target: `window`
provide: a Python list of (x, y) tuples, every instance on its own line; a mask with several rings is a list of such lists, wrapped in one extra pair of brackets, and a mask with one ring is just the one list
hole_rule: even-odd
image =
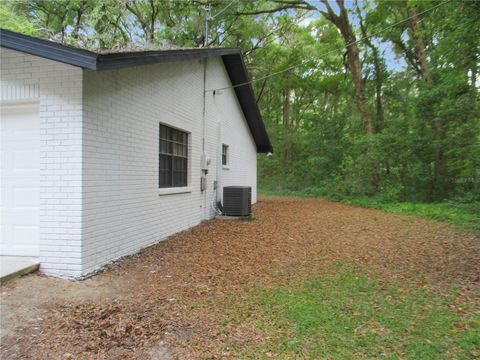
[(228, 165), (228, 158), (229, 146), (224, 144), (222, 146), (222, 165), (224, 166)]
[(160, 124), (159, 135), (159, 188), (176, 187), (183, 187), (187, 186), (188, 149), (188, 133)]

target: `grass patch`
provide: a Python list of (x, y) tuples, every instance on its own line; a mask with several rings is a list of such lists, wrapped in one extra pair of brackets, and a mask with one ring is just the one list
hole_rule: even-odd
[(330, 198), (319, 193), (311, 189), (304, 191), (288, 191), (276, 192), (259, 190), (260, 193), (266, 195), (286, 195), (304, 197), (316, 197), (329, 199), (335, 201), (339, 201), (346, 204), (368, 208), (372, 208), (394, 213), (400, 213), (408, 215), (419, 216), (435, 220), (444, 221), (454, 224), (462, 228), (469, 229), (480, 233), (480, 202), (464, 203), (449, 201), (433, 203), (400, 202), (392, 201), (387, 201), (383, 199), (372, 197), (356, 197)]
[[(480, 316), (471, 312), (466, 305), (454, 304), (455, 292), (443, 296), (431, 293), (414, 285), (384, 284), (377, 279), (363, 274), (359, 275), (351, 269), (342, 269), (335, 275), (328, 275), (288, 287), (274, 287), (261, 291), (251, 301), (260, 306), (261, 320), (258, 326), (269, 340), (265, 344), (258, 346), (252, 346), (238, 350), (238, 356), (244, 358), (322, 358), (335, 359), (378, 358), (395, 359), (399, 358), (418, 359), (470, 359), (480, 356)], [(462, 313), (456, 310), (463, 305)]]
[(343, 201), (345, 203), (365, 207), (378, 209), (390, 212), (401, 213), (411, 215), (420, 216), (436, 220), (446, 221), (462, 227), (475, 230), (480, 232), (480, 202), (467, 204), (450, 202), (434, 203), (393, 202), (386, 202), (368, 198), (350, 198)]

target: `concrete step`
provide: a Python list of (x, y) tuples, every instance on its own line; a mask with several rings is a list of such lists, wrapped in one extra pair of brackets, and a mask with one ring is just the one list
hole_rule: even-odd
[(7, 281), (12, 279), (29, 273), (38, 270), (39, 266), (39, 260), (36, 258), (27, 257), (11, 256), (0, 256), (0, 284), (3, 284)]

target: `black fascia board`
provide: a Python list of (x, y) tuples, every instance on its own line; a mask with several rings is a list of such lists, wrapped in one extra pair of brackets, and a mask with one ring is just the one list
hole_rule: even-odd
[[(254, 94), (240, 50), (235, 48), (210, 48), (150, 51), (100, 54), (94, 52), (24, 35), (0, 28), (0, 46), (48, 59), (95, 71), (100, 70), (110, 70), (157, 63), (174, 61), (200, 59), (216, 56), (221, 57), (250, 130), (259, 153), (274, 152), (258, 108)], [(241, 84), (245, 85), (235, 87)]]
[(96, 70), (97, 58), (97, 54), (93, 52), (86, 50), (72, 47), (41, 39), (35, 38), (7, 30), (3, 29), (0, 29), (0, 46), (48, 59), (92, 70)]
[(186, 60), (199, 59), (214, 56), (221, 56), (227, 54), (239, 53), (239, 49), (229, 48), (213, 48), (166, 50), (130, 52), (106, 53), (98, 53), (28, 36), (0, 28), (0, 46), (68, 64), (91, 70), (105, 70), (130, 67), (134, 66), (181, 60)]
[(117, 53), (99, 54), (98, 57), (96, 69), (99, 70), (105, 70), (132, 67), (133, 66), (143, 65), (184, 60), (190, 60), (201, 59), (216, 56), (222, 56), (226, 54), (234, 54), (239, 53), (239, 49), (223, 48), (215, 48), (211, 49), (204, 48), (200, 49), (163, 50), (155, 51), (149, 51), (133, 52)]
[(267, 133), (259, 110), (256, 101), (250, 81), (247, 75), (246, 67), (240, 54), (222, 55), (222, 60), (232, 83), (235, 92), (256, 144), (258, 153), (269, 153), (274, 152)]

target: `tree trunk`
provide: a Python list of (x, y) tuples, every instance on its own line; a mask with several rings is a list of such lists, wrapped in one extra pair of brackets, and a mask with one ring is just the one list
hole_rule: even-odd
[(377, 59), (375, 62), (375, 80), (376, 84), (375, 87), (376, 97), (375, 101), (376, 115), (376, 132), (382, 131), (384, 119), (384, 114), (381, 91), (382, 93), (382, 87), (383, 77), (381, 71), (382, 71)]
[(284, 139), (285, 143), (284, 150), (284, 172), (286, 176), (289, 171), (289, 142), (290, 120), (289, 114), (290, 112), (290, 90), (287, 86), (283, 93), (284, 100), (283, 109), (283, 121)]
[(416, 12), (408, 3), (409, 0), (405, 0), (406, 4), (407, 12), (410, 19), (410, 25), (412, 33), (412, 36), (414, 40), (416, 56), (418, 61), (421, 77), (424, 81), (429, 82), (430, 80), (428, 72), (428, 68), (427, 63), (424, 43), (422, 35), (420, 34), (419, 23), (418, 18)]
[(136, 6), (135, 2), (131, 3), (127, 2), (125, 3), (126, 9), (130, 11), (137, 19), (143, 31), (145, 36), (145, 41), (152, 43), (154, 42), (155, 33), (154, 35), (156, 17), (158, 12), (158, 10), (155, 5), (153, 1), (151, 1), (150, 4), (152, 12), (150, 19), (147, 20), (141, 12)]
[[(432, 184), (430, 192), (430, 201), (439, 199), (442, 195), (446, 195), (449, 190), (448, 185), (445, 180), (448, 160), (445, 153), (443, 146), (445, 135), (443, 128), (440, 122), (436, 121), (432, 126), (434, 135), (438, 144), (436, 148), (433, 161), (434, 163)], [(410, 19), (410, 26), (414, 43), (415, 52), (420, 72), (420, 77), (425, 83), (430, 84), (431, 80), (429, 75), (425, 49), (424, 40), (420, 32), (418, 17), (414, 8), (411, 7), (408, 2), (410, 0), (405, 0), (407, 12)]]
[(322, 108), (323, 113), (326, 113), (327, 108), (328, 104), (329, 94), (326, 89), (325, 91), (324, 89), (324, 97), (323, 101)]
[(348, 14), (344, 4), (344, 0), (336, 0), (340, 11), (339, 15), (336, 14), (327, 0), (321, 0), (327, 8), (327, 13), (322, 12), (324, 16), (336, 26), (341, 33), (345, 43), (347, 51), (347, 64), (349, 69), (352, 74), (355, 88), (355, 98), (363, 123), (366, 128), (367, 134), (372, 135), (374, 131), (372, 124), (371, 113), (366, 100), (364, 86), (362, 79), (362, 72), (358, 45), (357, 47), (356, 38), (348, 18)]
[(77, 10), (75, 27), (72, 33), (72, 38), (77, 39), (78, 39), (81, 26), (82, 18), (83, 15), (85, 10), (86, 3), (85, 1), (81, 1)]
[(477, 76), (477, 67), (474, 65), (471, 70), (471, 76), (470, 74), (471, 81), (471, 85), (473, 88), (474, 92), (478, 91), (477, 90), (476, 82)]
[(155, 31), (156, 21), (158, 13), (158, 9), (156, 5), (155, 4), (154, 0), (150, 0), (151, 12), (151, 17), (149, 35), (149, 42), (152, 44), (154, 44), (155, 40)]
[(367, 46), (371, 49), (373, 57), (375, 76), (375, 99), (376, 119), (374, 128), (376, 133), (380, 132), (383, 126), (384, 115), (382, 99), (382, 95), (383, 77), (381, 60), (380, 55), (378, 49), (372, 42), (368, 36), (366, 28), (365, 28), (360, 10), (357, 3), (358, 14), (360, 21), (360, 27)]

